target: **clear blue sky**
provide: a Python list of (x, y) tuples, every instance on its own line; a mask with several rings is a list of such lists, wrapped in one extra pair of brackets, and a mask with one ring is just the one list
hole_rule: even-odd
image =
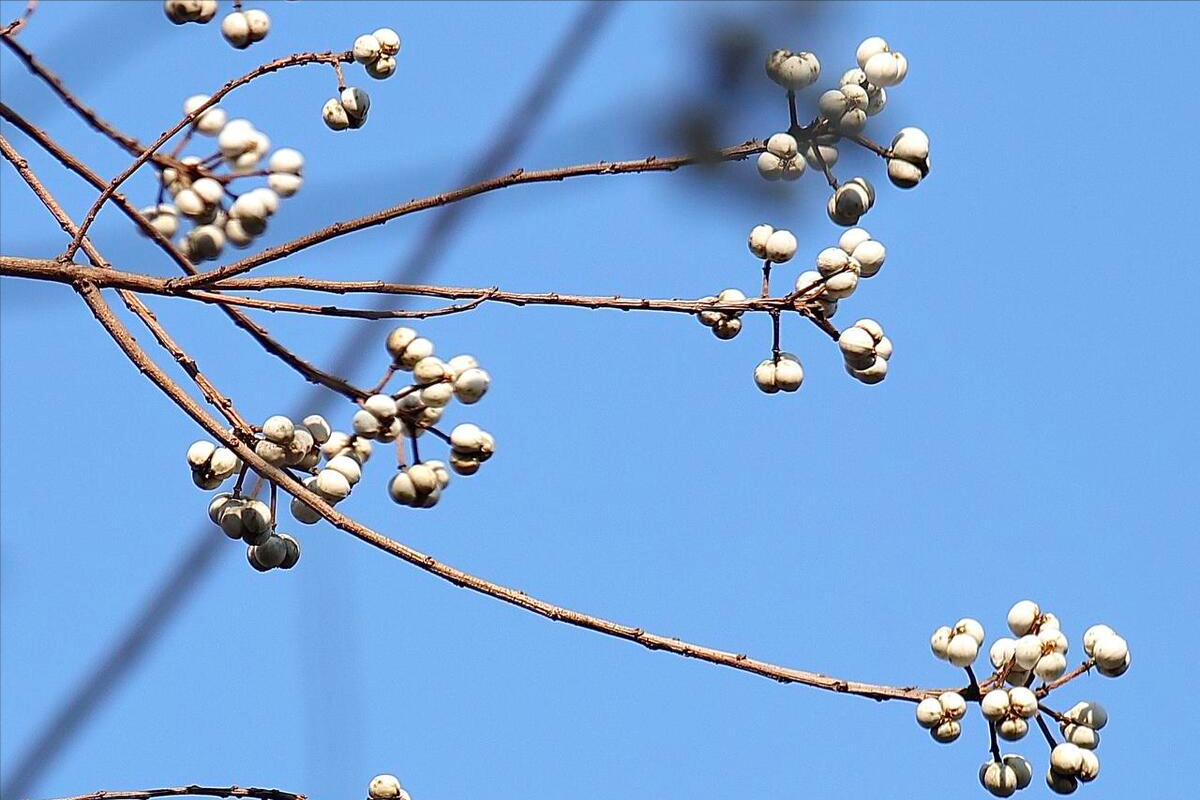
[[(346, 510), (380, 530), (469, 570), (560, 603), (675, 636), (845, 677), (898, 684), (948, 684), (961, 678), (927, 651), (931, 629), (971, 614), (997, 636), (1011, 602), (1031, 596), (1062, 617), (1077, 662), (1083, 628), (1103, 620), (1128, 636), (1135, 664), (1122, 680), (1089, 677), (1064, 690), (1058, 706), (1093, 698), (1109, 706), (1098, 781), (1080, 791), (1086, 798), (1190, 798), (1195, 736), (1197, 502), (1195, 326), (1200, 283), (1194, 258), (1197, 107), (1188, 92), (1199, 12), (1196, 4), (833, 4), (808, 17), (771, 4), (626, 4), (621, 7), (512, 165), (533, 168), (678, 152), (677, 112), (700, 100), (719, 108), (724, 142), (769, 134), (787, 122), (782, 96), (760, 73), (730, 95), (714, 88), (705, 32), (725, 21), (748, 27), (762, 43), (817, 51), (833, 84), (865, 36), (883, 34), (910, 59), (909, 77), (868, 130), (881, 140), (914, 123), (932, 136), (934, 173), (913, 193), (891, 188), (874, 159), (846, 157), (880, 187), (865, 226), (889, 247), (888, 266), (845, 304), (836, 322), (878, 318), (897, 346), (888, 381), (870, 388), (847, 378), (835, 348), (802, 320), (786, 320), (785, 347), (801, 355), (808, 379), (797, 395), (764, 397), (750, 375), (769, 347), (769, 323), (756, 317), (734, 342), (719, 342), (687, 317), (495, 307), (420, 325), (444, 353), (474, 352), (495, 377), (485, 402), (452, 415), (494, 430), (501, 450), (476, 478), (457, 480), (431, 513), (398, 508), (385, 497), (386, 468), (373, 461)], [(974, 710), (958, 743), (939, 747), (913, 721), (912, 706), (833, 696), (655, 652), (550, 622), (452, 587), (328, 528), (297, 526), (305, 552), (296, 571), (257, 575), (234, 543), (144, 660), (33, 789), (34, 796), (197, 782), (279, 786), (326, 800), (356, 800), (376, 772), (396, 772), (417, 798), (863, 797), (985, 796), (974, 773), (986, 754), (986, 729)], [(198, 431), (125, 362), (67, 288), (1, 283), (0, 769), (11, 769), (36, 729), (89, 671), (195, 537), (207, 500), (191, 486), (182, 455)], [(115, 124), (149, 141), (179, 117), (182, 99), (285, 52), (347, 47), (356, 35), (389, 23), (405, 39), (396, 78), (370, 87), (374, 103), (366, 128), (334, 136), (318, 120), (334, 81), (328, 68), (293, 69), (232, 95), (225, 107), (308, 155), (307, 187), (273, 220), (268, 245), (337, 219), (448, 188), (493, 135), (579, 9), (574, 4), (273, 3), (270, 38), (242, 53), (223, 45), (215, 25), (172, 27), (156, 3), (44, 3), (21, 39)], [(759, 221), (793, 228), (802, 242), (793, 275), (836, 238), (819, 178), (765, 188), (749, 163), (722, 167), (717, 184), (689, 174), (593, 178), (508, 190), (477, 200), (434, 271), (439, 283), (651, 296), (696, 296), (759, 281), (744, 236)], [(308, 389), (212, 310), (156, 301), (163, 319), (254, 420), (292, 408)], [(418, 216), (310, 250), (271, 270), (348, 278), (387, 275), (428, 227)], [(63, 109), (4, 52), (3, 98), (111, 176), (129, 159)], [(3, 166), (3, 253), (49, 255), (62, 249), (60, 231)], [(169, 265), (112, 210), (93, 229), (112, 262), (165, 275)], [(270, 330), (318, 360), (329, 357), (350, 324), (269, 317)], [(7, 125), (3, 129), (79, 218), (93, 197)], [(1025, 796), (1044, 796), (1045, 746), (1035, 734), (1008, 749), (1031, 757), (1039, 776)], [(377, 343), (355, 378), (367, 382), (381, 372), (387, 323), (372, 323)], [(139, 203), (152, 199), (149, 176), (128, 186)], [(6, 20), (23, 4), (0, 2)]]

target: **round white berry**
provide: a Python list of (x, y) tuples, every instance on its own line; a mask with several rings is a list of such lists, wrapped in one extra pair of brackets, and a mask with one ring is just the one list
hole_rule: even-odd
[(1077, 773), (1082, 763), (1082, 750), (1077, 746), (1068, 742), (1056, 744), (1051, 752), (1050, 761), (1051, 769), (1059, 773), (1071, 775)]
[(1083, 642), (1084, 650), (1090, 658), (1093, 654), (1094, 647), (1097, 641), (1115, 635), (1115, 632), (1111, 627), (1101, 624), (1090, 626), (1083, 635)]
[(767, 224), (761, 224), (754, 227), (751, 231), (748, 238), (748, 246), (752, 254), (758, 258), (762, 259), (766, 259), (766, 245), (769, 238), (775, 231), (773, 227)]
[(957, 721), (944, 721), (937, 725), (931, 729), (931, 736), (940, 743), (950, 743), (956, 740), (961, 734), (961, 724)]
[(1023, 670), (1032, 670), (1042, 655), (1042, 641), (1035, 635), (1029, 634), (1022, 637), (1016, 641), (1014, 648), (1014, 656), (1018, 667)]
[(1028, 723), (1024, 718), (1016, 717), (1006, 717), (997, 723), (996, 727), (997, 735), (1001, 738), (1007, 741), (1017, 741), (1023, 738), (1028, 732)]
[(353, 56), (356, 62), (363, 64), (367, 64), (376, 60), (381, 54), (382, 49), (380, 41), (374, 36), (370, 34), (364, 34), (355, 39), (352, 48)]
[(967, 667), (974, 663), (978, 655), (979, 645), (970, 635), (958, 634), (951, 639), (947, 652), (948, 660), (957, 667)]
[(991, 721), (1000, 720), (1008, 714), (1010, 706), (1009, 693), (1003, 689), (994, 689), (985, 694), (981, 700), (980, 705), (981, 712), (985, 718)]
[(1013, 605), (1007, 614), (1007, 622), (1010, 629), (1016, 636), (1024, 636), (1030, 632), (1041, 614), (1038, 604), (1030, 600), (1022, 600)]
[(931, 650), (938, 659), (945, 660), (948, 658), (948, 651), (953, 632), (949, 626), (941, 626), (935, 630), (931, 637), (930, 642)]
[(290, 510), (293, 517), (299, 522), (306, 524), (314, 524), (320, 521), (321, 517), (319, 513), (302, 501), (297, 498), (292, 498), (290, 505)]
[(981, 766), (979, 774), (980, 782), (989, 793), (998, 797), (1009, 797), (1017, 791), (1018, 778), (1015, 770), (1010, 766), (1002, 762), (988, 761)]
[(338, 131), (345, 130), (350, 126), (349, 117), (345, 109), (337, 98), (332, 98), (325, 103), (322, 109), (322, 117), (324, 122), (331, 130)]
[(993, 667), (998, 670), (1005, 666), (1013, 657), (1015, 653), (1015, 640), (1007, 637), (1001, 637), (994, 642), (989, 651), (989, 659)]
[(351, 489), (351, 485), (347, 477), (341, 471), (327, 467), (318, 473), (315, 485), (315, 490), (326, 498), (335, 502), (349, 496)]
[(864, 68), (869, 59), (877, 54), (889, 52), (888, 43), (882, 37), (876, 36), (872, 36), (860, 43), (856, 50), (856, 60), (860, 68)]
[(1052, 769), (1047, 770), (1046, 781), (1051, 790), (1058, 794), (1064, 795), (1073, 793), (1078, 788), (1078, 781), (1076, 777), (1072, 775), (1059, 773)]
[(1065, 673), (1067, 665), (1065, 656), (1060, 653), (1052, 652), (1043, 656), (1037, 663), (1033, 670), (1034, 674), (1039, 678), (1048, 682), (1056, 679), (1060, 677)]
[(1083, 701), (1073, 706), (1065, 715), (1078, 723), (1096, 730), (1100, 730), (1107, 724), (1108, 716), (1106, 709), (1101, 705), (1093, 701)]
[(394, 56), (398, 54), (401, 48), (401, 40), (398, 34), (391, 28), (384, 27), (377, 30), (372, 34), (379, 43), (383, 55), (388, 56)]
[(765, 249), (767, 259), (776, 263), (784, 263), (790, 260), (794, 255), (798, 246), (796, 238), (791, 232), (784, 230), (775, 230), (768, 238)]
[(1081, 751), (1080, 766), (1075, 776), (1082, 782), (1090, 782), (1094, 780), (1098, 777), (1100, 769), (1100, 764), (1097, 756), (1093, 750), (1085, 749)]
[(784, 173), (784, 161), (777, 156), (769, 152), (762, 152), (756, 161), (756, 165), (760, 175), (767, 180), (777, 180), (782, 178)]
[(250, 23), (246, 14), (241, 11), (233, 11), (222, 20), (221, 27), (222, 35), (230, 45), (238, 49), (245, 49), (251, 42)]
[(860, 266), (860, 276), (866, 278), (872, 277), (879, 272), (886, 258), (886, 250), (883, 244), (874, 240), (861, 242), (853, 251), (851, 256)]
[(280, 569), (288, 570), (295, 566), (300, 557), (300, 549), (299, 542), (294, 538), (287, 534), (278, 534), (278, 538), (282, 540), (286, 549), (284, 560), (278, 565)]
[(931, 728), (941, 722), (943, 717), (942, 706), (936, 697), (926, 697), (919, 702), (916, 709), (916, 717), (918, 724), (925, 728)]
[(899, 188), (907, 189), (916, 187), (923, 178), (923, 174), (919, 167), (902, 159), (892, 158), (887, 160), (887, 174), (891, 182)]
[(772, 154), (783, 160), (789, 160), (795, 157), (798, 152), (798, 146), (796, 140), (789, 133), (776, 133), (769, 138), (766, 145), (767, 152)]
[(1060, 725), (1065, 740), (1081, 748), (1089, 750), (1093, 750), (1097, 748), (1100, 740), (1099, 733), (1093, 729), (1085, 725), (1075, 724)]
[(1012, 711), (1018, 718), (1031, 719), (1038, 714), (1038, 700), (1033, 691), (1025, 687), (1014, 687), (1008, 690), (1010, 707)]
[(206, 467), (217, 446), (210, 442), (201, 440), (195, 442), (188, 448), (187, 455), (187, 462), (194, 468), (201, 468)]
[(276, 415), (267, 419), (263, 426), (263, 434), (270, 441), (280, 444), (284, 444), (288, 442), (292, 439), (295, 429), (293, 422), (285, 416), (280, 415)]
[(268, 569), (272, 569), (281, 565), (287, 556), (287, 546), (284, 540), (278, 535), (271, 535), (265, 542), (255, 547), (255, 560)]
[(477, 367), (473, 367), (463, 370), (453, 381), (453, 393), (463, 404), (471, 404), (476, 402), (485, 395), (490, 385), (490, 375), (485, 371)]
[(961, 695), (956, 692), (944, 692), (938, 696), (938, 701), (941, 706), (945, 718), (951, 720), (962, 720), (965, 716), (967, 707), (965, 699)]
[(1020, 790), (1028, 787), (1032, 779), (1032, 770), (1028, 761), (1023, 757), (1016, 754), (1003, 755), (1002, 762), (1013, 769), (1017, 777), (1017, 789)]
[(233, 451), (225, 447), (217, 447), (214, 451), (209, 462), (209, 470), (216, 477), (222, 479), (226, 478), (241, 467), (241, 461)]
[(793, 392), (798, 390), (803, 383), (804, 373), (801, 363), (797, 359), (784, 356), (779, 361), (775, 366), (775, 382), (779, 389), (786, 392)]
[[(858, 369), (865, 369), (871, 366), (875, 359), (875, 343), (868, 332), (856, 326), (851, 326), (842, 331), (838, 340), (838, 345), (847, 363)], [(947, 638), (946, 643), (947, 649), (949, 644), (950, 628), (945, 628)]]
[(394, 74), (397, 68), (397, 63), (394, 57), (388, 56), (382, 56), (372, 62), (366, 64), (365, 70), (370, 77), (379, 80), (384, 80)]

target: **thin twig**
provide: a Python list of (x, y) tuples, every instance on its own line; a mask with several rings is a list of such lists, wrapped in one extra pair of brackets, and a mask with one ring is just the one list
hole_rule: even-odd
[(763, 151), (765, 147), (761, 141), (750, 140), (740, 145), (725, 148), (713, 154), (689, 154), (663, 159), (652, 156), (642, 159), (614, 162), (605, 161), (537, 171), (514, 170), (504, 175), (451, 191), (410, 201), (363, 216), (335, 223), (317, 231), (224, 266), (203, 272), (196, 276), (177, 281), (179, 288), (194, 288), (242, 273), (342, 235), (385, 223), (402, 216), (442, 206), (492, 191), (516, 185), (557, 181), (588, 175), (607, 175), (673, 171), (686, 166), (744, 159)]

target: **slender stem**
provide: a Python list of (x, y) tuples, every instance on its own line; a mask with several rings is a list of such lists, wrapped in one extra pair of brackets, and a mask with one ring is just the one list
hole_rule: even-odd
[(278, 519), (277, 512), (277, 502), (278, 486), (273, 482), (269, 483), (270, 489), (269, 504), (272, 530), (274, 530)]
[(989, 721), (988, 725), (990, 744), (990, 749), (993, 760), (998, 763), (1001, 762), (1002, 758), (997, 736), (996, 725), (995, 721)]
[(790, 128), (795, 128), (799, 127), (797, 110), (795, 92), (789, 89), (787, 92), (787, 98), (789, 109)]
[(1037, 724), (1051, 749), (1052, 749), (1058, 744), (1040, 712), (1036, 717)]

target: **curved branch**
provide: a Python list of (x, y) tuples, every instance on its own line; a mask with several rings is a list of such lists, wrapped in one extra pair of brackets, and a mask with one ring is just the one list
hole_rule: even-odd
[(515, 185), (558, 181), (581, 176), (673, 171), (685, 166), (741, 160), (762, 152), (766, 147), (760, 140), (751, 140), (707, 154), (688, 154), (662, 159), (652, 156), (641, 159), (612, 162), (605, 161), (536, 171), (526, 171), (521, 169), (462, 188), (410, 201), (363, 216), (334, 223), (322, 229), (237, 261), (175, 282), (178, 288), (195, 288), (243, 273), (262, 265), (282, 258), (336, 237), (384, 223), (402, 216), (442, 206), (482, 194)]

